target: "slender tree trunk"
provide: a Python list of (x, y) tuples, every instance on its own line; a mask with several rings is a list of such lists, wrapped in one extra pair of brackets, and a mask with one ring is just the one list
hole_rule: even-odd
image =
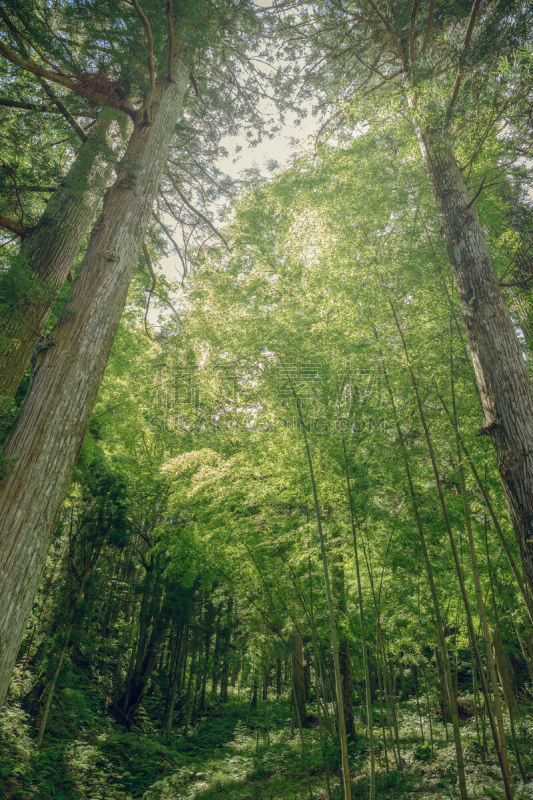
[(417, 405), (425, 437), (436, 484), (445, 525), (447, 531), (458, 580), (464, 605), (468, 631), (474, 652), (479, 671), (479, 676), (487, 713), (502, 775), (506, 800), (512, 800), (512, 790), (508, 766), (506, 745), (500, 739), (481, 658), (471, 612), (470, 602), (466, 588), (463, 571), (453, 531), (431, 436), (424, 411), (416, 377), (412, 367), (406, 342), (401, 326), (392, 301), (388, 299), (404, 352), (406, 364)]
[(65, 633), (65, 637), (59, 654), (55, 670), (51, 680), (45, 689), (46, 697), (45, 704), (42, 712), (36, 744), (39, 748), (42, 743), (48, 720), (50, 710), (57, 682), (68, 646), (73, 627), (71, 623), (68, 627)]
[[(80, 147), (73, 163), (64, 180), (52, 194), (39, 221), (24, 237), (18, 257), (10, 270), (3, 275), (0, 288), (11, 296), (15, 307), (0, 306), (0, 396), (13, 398), (28, 365), (33, 351), (39, 340), (59, 290), (63, 284), (96, 215), (98, 204), (105, 190), (105, 185), (111, 176), (112, 166), (101, 156), (109, 121), (98, 123)], [(29, 292), (22, 293), (16, 284), (18, 271), (32, 284)]]
[(229, 596), (227, 604), (227, 615), (223, 629), (222, 656), (222, 663), (220, 681), (220, 702), (225, 703), (228, 701), (228, 685), (230, 666), (230, 653), (232, 629), (233, 605), (233, 596)]
[(165, 716), (163, 726), (164, 733), (167, 738), (171, 736), (178, 687), (178, 683), (181, 669), (181, 655), (183, 647), (185, 625), (182, 621), (178, 627), (176, 638), (172, 651), (172, 655), (170, 667), (170, 679), (169, 692), (165, 712)]
[(349, 474), (348, 460), (345, 442), (343, 437), (343, 447), (345, 466), (346, 482), (349, 505), (351, 526), (355, 559), (359, 612), (361, 631), (361, 641), (365, 678), (365, 702), (369, 743), (370, 765), (370, 800), (375, 800), (376, 793), (375, 776), (375, 751), (373, 727), (373, 719), (370, 672), (368, 653), (365, 621), (359, 559), (354, 507)]
[(158, 84), (157, 102), (151, 126), (136, 125), (116, 181), (107, 193), (101, 213), (94, 229), (73, 290), (70, 314), (59, 325), (55, 335), (55, 344), (45, 352), (6, 450), (5, 457), (14, 460), (17, 468), (0, 483), (0, 636), (0, 704), (4, 699), (25, 626), (44, 565), (51, 534), (55, 527), (85, 433), (124, 305), (143, 237), (147, 227), (188, 81), (188, 70), (182, 66), (175, 82)]
[(165, 616), (160, 616), (155, 622), (140, 663), (138, 663), (126, 686), (111, 708), (118, 720), (130, 727), (140, 705), (150, 678), (156, 666), (162, 643), (167, 632), (170, 620)]
[[(342, 628), (339, 634), (339, 659), (341, 675), (345, 723), (347, 736), (350, 741), (355, 741), (356, 737), (353, 704), (353, 693), (352, 670), (349, 642)], [(346, 616), (346, 601), (344, 567), (340, 536), (336, 530), (331, 537), (336, 546), (337, 552), (332, 568), (332, 581), (334, 594), (336, 598), (336, 611), (341, 619)]]
[(279, 698), (282, 692), (282, 669), (281, 658), (277, 657), (276, 660), (276, 696)]
[(298, 722), (303, 728), (307, 722), (307, 714), (305, 698), (304, 672), (303, 663), (303, 642), (301, 633), (298, 627), (295, 627), (292, 639), (292, 673), (293, 695), (294, 703)]
[(295, 402), (299, 419), (301, 424), (313, 495), (313, 499), (321, 557), (328, 610), (334, 670), (335, 686), (335, 694), (337, 702), (338, 727), (340, 741), (342, 768), (342, 776), (344, 800), (351, 800), (352, 794), (351, 774), (349, 765), (347, 740), (344, 713), (342, 688), (337, 631), (329, 575), (325, 538), (322, 523), (319, 502), (310, 449), (307, 434), (300, 403), (289, 375), (283, 365)]
[[(437, 652), (440, 657), (443, 671), (443, 680), (449, 705), (454, 737), (458, 775), (459, 789), (462, 800), (466, 800), (467, 796), (464, 757), (458, 715), (457, 700), (454, 689), (440, 606), (437, 593), (424, 530), (419, 511), (404, 438), (400, 424), (394, 397), (388, 374), (382, 359), (382, 364), (387, 390), (390, 400), (406, 473), (413, 512), (418, 530), (420, 543), (434, 611), (435, 629), (438, 648)], [(378, 340), (377, 330), (373, 329), (377, 340)]]
[(191, 719), (191, 705), (192, 687), (196, 664), (196, 658), (198, 650), (198, 646), (199, 632), (197, 628), (193, 634), (191, 656), (189, 667), (189, 672), (187, 684), (186, 696), (184, 710), (184, 727), (187, 728)]
[[(466, 484), (463, 465), (461, 458), (461, 448), (459, 436), (455, 389), (455, 383), (453, 349), (453, 338), (450, 342), (450, 373), (452, 408), (458, 460), (460, 481), (460, 489), (463, 502), (464, 513), (477, 603), (485, 647), (486, 660), (494, 701), (494, 710), (501, 751), (507, 773), (509, 772), (508, 751), (504, 727), (502, 706), (496, 672), (496, 667), (492, 645), (492, 639), (487, 619), (485, 603), (481, 586), (478, 562), (473, 533), (470, 506), (466, 491)], [(450, 336), (452, 337), (453, 330), (450, 326)]]
[(417, 128), (417, 136), (429, 173), (442, 224), (442, 228), (460, 300), (475, 374), (485, 417), (483, 431), (491, 437), (496, 455), (504, 493), (517, 539), (527, 581), (533, 586), (533, 389), (521, 348), (490, 257), (483, 228), (472, 204), (466, 184), (449, 142), (434, 131)]
[[(533, 602), (529, 593), (529, 589), (522, 578), (518, 567), (509, 547), (486, 488), (477, 470), (473, 460), (460, 433), (456, 427), (456, 435), (460, 444), (475, 480), (483, 497), (487, 509), (490, 515), (491, 519), (516, 581), (528, 613), (530, 623), (533, 624)], [(440, 401), (453, 426), (454, 423), (452, 416), (443, 397), (437, 392)]]
[(221, 621), (219, 617), (216, 626), (215, 641), (213, 657), (213, 662), (211, 686), (210, 701), (212, 703), (216, 703), (221, 670), (221, 643), (223, 639), (223, 635), (221, 629)]
[(380, 610), (379, 601), (375, 590), (373, 573), (367, 550), (362, 539), (363, 549), (371, 590), (375, 614), (376, 628), (376, 663), (378, 675), (378, 683), (382, 688), (386, 711), (388, 727), (392, 745), (393, 754), (397, 768), (401, 769), (402, 765), (401, 748), (392, 692), (389, 671), (387, 667), (382, 629), (380, 621)]
[(204, 712), (206, 707), (206, 693), (207, 679), (209, 668), (209, 660), (211, 645), (212, 631), (215, 613), (212, 603), (209, 600), (204, 617), (204, 652), (200, 688), (200, 697), (198, 711), (200, 714)]

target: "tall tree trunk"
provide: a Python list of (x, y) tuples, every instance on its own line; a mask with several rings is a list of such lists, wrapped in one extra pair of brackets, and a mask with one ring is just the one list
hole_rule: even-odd
[(481, 583), (478, 561), (474, 540), (470, 504), (467, 496), (464, 470), (461, 458), (461, 448), (458, 436), (458, 421), (456, 404), (453, 347), (452, 339), (450, 345), (450, 376), (453, 417), (459, 468), (460, 488), (463, 504), (466, 530), (470, 553), (476, 598), (484, 643), (487, 668), (493, 695), (494, 711), (499, 740), (506, 771), (509, 773), (508, 750), (503, 718), (503, 713), (496, 673), (496, 665), (492, 645), (492, 638), (490, 633)]
[(188, 70), (182, 64), (175, 82), (158, 82), (152, 125), (137, 123), (118, 171), (118, 178), (106, 195), (102, 211), (94, 228), (73, 291), (70, 313), (58, 326), (54, 345), (44, 352), (41, 365), (36, 370), (32, 386), (6, 449), (5, 457), (15, 461), (17, 468), (0, 483), (0, 658), (0, 704), (4, 700), (25, 625), (41, 575), (51, 534), (56, 525), (64, 498), (83, 440), (126, 298), (140, 248), (149, 220), (188, 81)]
[[(11, 295), (16, 307), (0, 306), (0, 396), (13, 398), (46, 323), (58, 292), (63, 284), (96, 215), (98, 203), (104, 192), (106, 183), (111, 176), (112, 166), (104, 160), (102, 153), (109, 121), (98, 123), (81, 145), (65, 179), (52, 194), (38, 223), (26, 233), (14, 266), (2, 276), (0, 289)], [(22, 292), (16, 285), (19, 270), (23, 284), (30, 282), (31, 290)]]
[(481, 686), (485, 702), (486, 710), (502, 775), (506, 800), (512, 800), (512, 790), (508, 766), (506, 746), (500, 740), (480, 653), (473, 621), (470, 604), (460, 557), (457, 548), (447, 504), (445, 499), (442, 482), (436, 459), (435, 452), (420, 394), (416, 377), (411, 362), (405, 338), (396, 312), (392, 302), (389, 297), (389, 302), (404, 352), (406, 365), (415, 397), (433, 471), (445, 525), (447, 531), (466, 616), (467, 628), (478, 667)]
[(122, 693), (112, 705), (112, 709), (117, 718), (129, 728), (132, 723), (136, 713), (142, 701), (146, 688), (157, 663), (161, 645), (167, 632), (170, 621), (167, 616), (161, 615), (155, 622), (141, 662), (136, 667)]
[(372, 693), (364, 611), (361, 579), (354, 504), (351, 489), (348, 460), (344, 436), (342, 440), (345, 466), (345, 473), (354, 551), (360, 624), (361, 630), (361, 644), (362, 648), (365, 679), (365, 703), (369, 743), (370, 769), (370, 800), (375, 800), (376, 793), (375, 776), (375, 752), (373, 726), (372, 699)]
[(485, 418), (484, 433), (490, 435), (495, 451), (503, 489), (518, 543), (526, 577), (533, 588), (533, 389), (520, 345), (491, 260), (481, 222), (473, 207), (466, 184), (449, 141), (432, 130), (422, 130), (418, 125), (417, 132), (420, 147), (428, 169), (442, 224), (442, 230), (451, 263), (468, 337), (470, 351)]
[(52, 678), (45, 688), (46, 699), (42, 713), (36, 743), (39, 748), (42, 744), (47, 724), (52, 701), (54, 694), (56, 685), (67, 650), (73, 626), (71, 623), (67, 628), (54, 672)]
[(276, 662), (276, 696), (279, 698), (282, 692), (282, 669), (281, 658), (277, 657)]
[(337, 630), (331, 590), (325, 540), (317, 489), (307, 431), (299, 399), (285, 366), (282, 361), (283, 368), (294, 398), (299, 420), (301, 425), (313, 495), (313, 499), (324, 579), (329, 619), (335, 683), (335, 695), (337, 703), (337, 714), (342, 766), (342, 779), (344, 800), (352, 800), (352, 790), (351, 775), (348, 756), (348, 747), (344, 714), (344, 710)]
[(178, 685), (181, 669), (181, 658), (185, 636), (185, 624), (182, 620), (178, 626), (176, 637), (173, 648), (169, 672), (170, 679), (169, 692), (166, 705), (163, 726), (164, 733), (167, 738), (171, 736), (175, 706), (178, 689)]
[(206, 692), (207, 678), (209, 670), (210, 651), (211, 647), (212, 632), (215, 615), (215, 610), (210, 600), (208, 602), (204, 618), (204, 654), (201, 681), (200, 700), (198, 710), (200, 714), (204, 712), (206, 708)]
[(232, 629), (233, 603), (233, 597), (229, 595), (227, 605), (227, 615), (223, 629), (222, 656), (222, 663), (220, 681), (220, 701), (225, 704), (228, 700), (228, 685), (230, 666), (230, 653)]
[[(466, 800), (467, 795), (464, 755), (459, 724), (457, 701), (452, 679), (448, 650), (446, 644), (442, 614), (436, 588), (431, 561), (429, 555), (425, 534), (419, 510), (405, 441), (399, 418), (393, 391), (381, 352), (380, 353), (381, 364), (390, 401), (406, 474), (413, 513), (418, 531), (422, 555), (424, 562), (433, 608), (437, 646), (436, 652), (441, 659), (440, 663), (443, 671), (443, 685), (445, 689), (453, 729), (458, 775), (459, 790), (462, 800)], [(377, 330), (373, 328), (375, 337), (379, 341)]]
[[(353, 704), (353, 692), (352, 669), (349, 641), (342, 627), (339, 633), (339, 661), (340, 665), (346, 734), (349, 741), (355, 741), (356, 737)], [(346, 616), (346, 603), (345, 580), (342, 547), (339, 533), (336, 529), (332, 535), (332, 539), (335, 543), (337, 551), (332, 568), (332, 581), (334, 594), (336, 602), (336, 610), (340, 619)]]
[(299, 726), (305, 727), (307, 723), (307, 716), (305, 695), (303, 642), (301, 633), (298, 627), (295, 627), (292, 639), (292, 674), (293, 696), (296, 714)]

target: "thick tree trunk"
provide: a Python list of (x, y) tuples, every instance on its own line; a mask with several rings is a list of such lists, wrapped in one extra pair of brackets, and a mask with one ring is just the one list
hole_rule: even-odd
[(417, 133), (421, 150), (427, 165), (442, 224), (442, 231), (447, 247), (466, 327), (472, 360), (485, 418), (485, 424), (481, 432), (490, 435), (495, 450), (503, 489), (518, 543), (526, 577), (533, 588), (533, 390), (517, 335), (492, 264), (483, 229), (478, 216), (473, 208), (467, 187), (449, 142), (432, 131), (418, 129)]
[[(102, 122), (97, 124), (80, 148), (67, 176), (50, 198), (40, 220), (25, 236), (16, 262), (2, 278), (3, 287), (17, 307), (0, 307), (0, 396), (12, 398), (15, 394), (46, 323), (59, 290), (63, 284), (96, 215), (98, 205), (112, 172), (112, 167), (101, 158), (108, 122)], [(28, 292), (17, 290), (17, 274), (20, 269), (22, 279), (30, 280), (31, 288)]]
[(6, 449), (5, 456), (15, 462), (17, 468), (0, 483), (0, 704), (4, 699), (26, 622), (44, 565), (51, 533), (56, 526), (63, 501), (83, 440), (126, 298), (140, 248), (149, 220), (188, 81), (188, 70), (182, 66), (175, 82), (158, 84), (152, 124), (135, 126), (116, 181), (106, 195), (102, 211), (95, 226), (73, 290), (70, 313), (57, 328), (54, 345), (42, 354), (42, 361), (35, 373), (32, 386)]

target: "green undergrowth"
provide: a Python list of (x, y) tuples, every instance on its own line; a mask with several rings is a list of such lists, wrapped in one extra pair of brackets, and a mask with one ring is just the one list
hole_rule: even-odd
[[(208, 800), (283, 800), (328, 798), (327, 786), (329, 782), (331, 800), (341, 800), (338, 749), (333, 741), (324, 744), (317, 726), (303, 731), (303, 738), (291, 728), (290, 709), (287, 699), (261, 704), (253, 713), (247, 703), (236, 700), (213, 709), (188, 732), (178, 731), (167, 741), (158, 734), (155, 724), (142, 714), (137, 728), (127, 731), (104, 716), (94, 717), (75, 736), (70, 725), (62, 729), (57, 714), (41, 750), (36, 750), (31, 718), (16, 704), (7, 705), (0, 718), (0, 799), (5, 800)], [(455, 761), (450, 729), (446, 740), (444, 725), (432, 714), (432, 745), (429, 736), (429, 720), (424, 716), (421, 723), (413, 701), (400, 704), (401, 765), (396, 762), (389, 741), (389, 764), (387, 769), (380, 735), (378, 741), (376, 785), (379, 800), (410, 798), (432, 800), (457, 797)], [(492, 752), (482, 759), (472, 718), (462, 724), (470, 797), (488, 800), (503, 798), (497, 765)], [(363, 727), (358, 730), (358, 742), (349, 746), (354, 800), (368, 799), (368, 744)], [(522, 714), (516, 725), (525, 768), (531, 772), (532, 763), (527, 764), (528, 742), (533, 741), (532, 715)], [(533, 785), (515, 778), (515, 798), (521, 800), (533, 798)], [(380, 732), (379, 712), (376, 708), (376, 730)]]

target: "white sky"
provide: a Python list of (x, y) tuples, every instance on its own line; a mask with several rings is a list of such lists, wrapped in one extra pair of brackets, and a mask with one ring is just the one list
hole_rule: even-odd
[[(255, 147), (250, 146), (245, 137), (227, 137), (223, 142), (230, 155), (217, 163), (218, 168), (237, 179), (243, 170), (256, 167), (262, 172), (266, 172), (266, 165), (269, 160), (277, 160), (281, 168), (285, 166), (315, 138), (319, 125), (317, 119), (310, 114), (301, 120), (299, 125), (296, 124), (297, 114), (293, 112), (286, 112), (286, 118), (282, 130), (272, 139), (265, 138), (262, 142)], [(240, 145), (243, 149), (236, 155), (235, 148)]]
[[(218, 160), (215, 165), (219, 169), (238, 181), (244, 171), (256, 167), (263, 174), (270, 174), (267, 169), (268, 162), (274, 160), (278, 162), (280, 169), (286, 168), (297, 155), (312, 146), (319, 127), (319, 121), (310, 113), (297, 124), (298, 115), (293, 112), (286, 112), (284, 125), (278, 134), (272, 139), (266, 138), (255, 147), (251, 146), (245, 136), (226, 137), (222, 143), (228, 152), (228, 156)], [(157, 271), (167, 276), (169, 280), (174, 281), (181, 279), (181, 263), (177, 255), (171, 254), (157, 264)], [(156, 323), (158, 314), (155, 310), (150, 312), (149, 319), (152, 324)], [(168, 223), (170, 229), (174, 229), (175, 224), (170, 217)]]

